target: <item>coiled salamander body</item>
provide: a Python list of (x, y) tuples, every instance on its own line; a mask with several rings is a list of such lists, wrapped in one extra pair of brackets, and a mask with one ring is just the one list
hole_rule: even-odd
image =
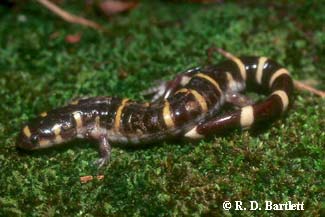
[[(155, 93), (153, 102), (145, 103), (114, 97), (103, 96), (80, 99), (72, 102), (66, 106), (43, 113), (23, 126), (17, 140), (17, 146), (23, 149), (31, 150), (47, 148), (78, 138), (86, 138), (98, 140), (100, 157), (96, 162), (100, 167), (109, 161), (111, 150), (111, 143), (124, 144), (138, 144), (151, 143), (164, 140), (168, 138), (182, 137), (197, 139), (232, 128), (240, 128), (247, 129), (257, 123), (274, 119), (280, 116), (288, 109), (292, 102), (293, 82), (287, 70), (272, 60), (264, 57), (236, 57), (226, 52), (229, 59), (219, 64), (203, 68), (194, 68), (176, 76), (175, 79), (164, 83), (150, 91)], [(245, 89), (247, 85), (254, 85), (271, 93), (263, 102), (252, 103), (239, 93)], [(228, 102), (241, 108), (225, 114), (218, 115), (221, 106)]]

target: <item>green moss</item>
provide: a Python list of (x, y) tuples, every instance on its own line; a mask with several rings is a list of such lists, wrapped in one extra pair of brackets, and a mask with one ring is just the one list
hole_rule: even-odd
[[(249, 200), (281, 202), (289, 201), (304, 202), (306, 211), (302, 212), (282, 212), (286, 215), (300, 215), (311, 216), (324, 213), (324, 187), (325, 101), (302, 91), (297, 93), (295, 105), (286, 118), (278, 121), (257, 135), (250, 132), (234, 131), (225, 136), (203, 140), (195, 144), (170, 142), (148, 148), (134, 150), (115, 148), (112, 154), (112, 161), (108, 167), (98, 172), (87, 163), (97, 158), (97, 152), (94, 144), (78, 141), (68, 144), (65, 148), (48, 150), (30, 154), (18, 152), (15, 148), (15, 137), (22, 123), (40, 112), (63, 105), (72, 98), (79, 96), (114, 95), (140, 99), (139, 92), (151, 86), (154, 80), (171, 78), (178, 72), (193, 66), (208, 64), (207, 49), (215, 44), (237, 55), (264, 55), (272, 58), (287, 66), (295, 79), (310, 79), (317, 81), (316, 88), (325, 89), (324, 40), (325, 5), (321, 3), (310, 3), (293, 5), (243, 5), (231, 3), (222, 3), (214, 5), (194, 4), (174, 4), (160, 1), (152, 3), (144, 2), (128, 14), (116, 17), (107, 22), (92, 16), (109, 29), (107, 34), (65, 23), (43, 8), (32, 2), (19, 11), (10, 11), (0, 6), (0, 121), (0, 216), (41, 216), (70, 215), (79, 216), (127, 215), (139, 216), (148, 215), (157, 216), (219, 214), (248, 216), (255, 213), (265, 216), (280, 214), (276, 212), (259, 211), (251, 212), (222, 211), (222, 202), (240, 200), (247, 204)], [(80, 185), (79, 176), (105, 174), (105, 180)], [(76, 44), (68, 44), (64, 41), (65, 35), (82, 32), (82, 40)], [(65, 8), (81, 15), (82, 6), (65, 4)], [(22, 14), (27, 17), (27, 22), (20, 22), (17, 17)], [(215, 53), (212, 61), (217, 62), (224, 58)]]

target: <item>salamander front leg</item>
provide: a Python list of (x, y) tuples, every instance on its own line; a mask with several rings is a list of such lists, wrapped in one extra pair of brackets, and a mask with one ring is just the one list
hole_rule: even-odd
[(99, 139), (99, 152), (100, 158), (93, 163), (98, 166), (98, 169), (106, 164), (107, 164), (110, 159), (111, 153), (111, 145), (110, 145), (106, 136), (100, 136)]

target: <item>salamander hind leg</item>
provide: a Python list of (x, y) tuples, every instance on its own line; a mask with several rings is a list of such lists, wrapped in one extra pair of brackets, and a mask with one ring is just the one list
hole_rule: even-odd
[(168, 88), (168, 83), (172, 81), (160, 81), (160, 80), (155, 82), (156, 84), (156, 86), (151, 87), (141, 92), (141, 95), (144, 96), (152, 96), (151, 101), (152, 102), (159, 101), (157, 100), (162, 99), (165, 93)]
[(194, 68), (192, 68), (176, 76), (173, 80), (167, 81), (162, 81), (158, 82), (158, 86), (152, 87), (142, 92), (141, 94), (145, 96), (148, 95), (153, 95), (151, 102), (156, 102), (163, 99), (166, 99), (175, 92), (179, 89), (187, 84), (195, 73), (196, 73), (201, 69), (198, 67)]
[(226, 102), (236, 107), (241, 108), (250, 105), (254, 104), (254, 101), (250, 98), (249, 97), (237, 92), (229, 92), (225, 94), (225, 98)]
[(68, 102), (68, 105), (77, 106), (89, 105), (102, 104), (109, 104), (110, 102), (112, 97), (104, 96), (94, 96), (96, 97), (82, 96), (84, 97), (79, 97), (75, 98)]
[(73, 100), (68, 101), (68, 103), (66, 104), (71, 105), (75, 105), (79, 104), (80, 101), (85, 100), (90, 98), (92, 97), (83, 96), (85, 97), (78, 97), (71, 99)]

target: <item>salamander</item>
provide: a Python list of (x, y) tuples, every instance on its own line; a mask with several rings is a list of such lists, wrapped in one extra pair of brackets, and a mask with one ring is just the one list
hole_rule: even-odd
[[(77, 138), (95, 139), (99, 144), (99, 152), (100, 158), (95, 162), (100, 167), (107, 163), (111, 155), (111, 144), (125, 144), (129, 145), (150, 144), (172, 138), (179, 138), (200, 139), (219, 132), (233, 128), (247, 129), (261, 122), (274, 120), (286, 112), (292, 103), (293, 82), (288, 70), (272, 60), (265, 57), (237, 57), (224, 51), (224, 55), (229, 59), (212, 66), (192, 68), (176, 76), (173, 80), (165, 82), (148, 91), (155, 94), (152, 102), (140, 102), (124, 98), (105, 96), (92, 97), (78, 99), (65, 106), (48, 112), (44, 112), (29, 122), (23, 125), (16, 143), (19, 148), (33, 150), (47, 148), (61, 144)], [(269, 95), (265, 100), (253, 103), (240, 93), (250, 85), (268, 91)], [(220, 115), (220, 110), (227, 102), (236, 106), (238, 108)]]

